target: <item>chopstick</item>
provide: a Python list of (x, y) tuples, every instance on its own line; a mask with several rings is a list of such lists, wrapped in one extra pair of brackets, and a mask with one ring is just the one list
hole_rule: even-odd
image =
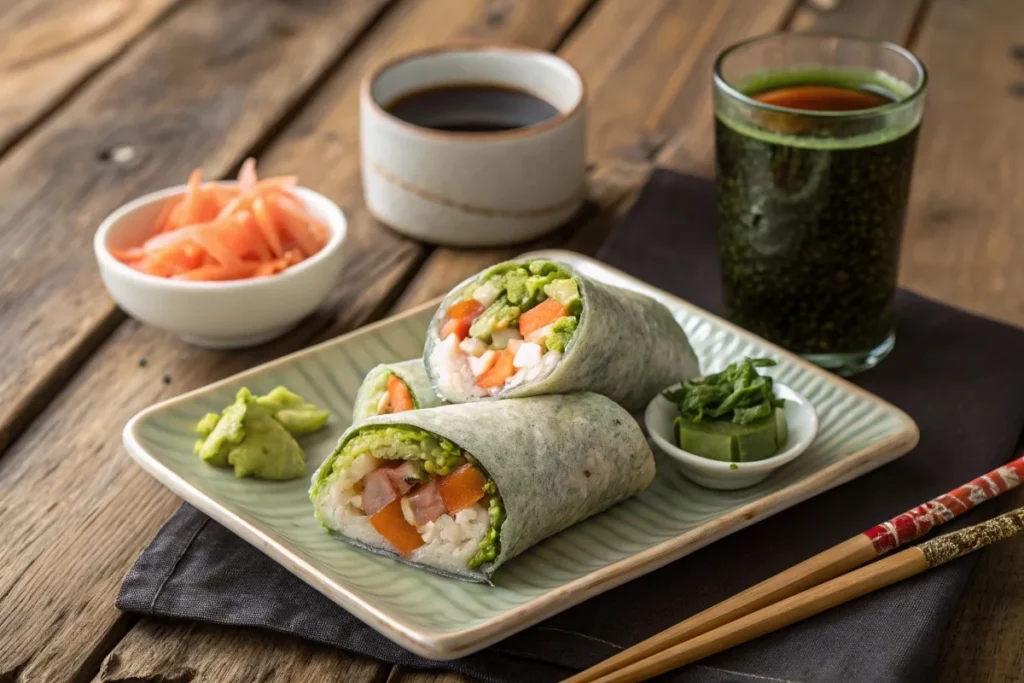
[(880, 524), (707, 609), (588, 669), (567, 679), (562, 683), (590, 683), (612, 672), (678, 644), (691, 639), (848, 572), (899, 547), (922, 537), (933, 528), (949, 521), (982, 503), (1017, 487), (1024, 479), (1024, 457), (1021, 457), (928, 502)]
[(652, 656), (611, 671), (596, 679), (593, 683), (636, 683), (751, 640), (802, 620), (838, 605), (903, 580), (999, 541), (1024, 532), (1024, 507), (982, 523), (940, 536), (790, 597), (691, 639), (658, 652)]

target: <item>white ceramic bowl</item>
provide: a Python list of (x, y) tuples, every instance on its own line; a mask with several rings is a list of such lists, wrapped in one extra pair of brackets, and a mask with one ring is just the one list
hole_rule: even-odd
[(273, 276), (225, 282), (192, 282), (172, 280), (143, 274), (118, 261), (110, 252), (110, 248), (125, 248), (142, 244), (164, 203), (184, 193), (187, 187), (182, 185), (143, 196), (121, 207), (104, 220), (95, 234), (94, 248), (101, 276), (111, 296), (122, 309), (142, 322), (170, 331), (189, 343), (202, 347), (224, 349), (256, 345), (281, 335), (318, 307), (333, 288), (341, 270), (343, 245), (346, 235), (346, 219), (337, 205), (322, 195), (303, 187), (295, 190), (311, 213), (324, 222), (331, 234), (328, 244), (312, 257)]
[[(805, 397), (783, 384), (775, 382), (773, 388), (776, 396), (785, 400), (784, 410), (788, 429), (787, 441), (778, 453), (767, 459), (746, 463), (731, 463), (713, 460), (685, 451), (677, 446), (672, 423), (678, 415), (678, 407), (660, 394), (651, 401), (645, 412), (645, 421), (648, 432), (659, 450), (675, 460), (684, 474), (699, 485), (718, 490), (730, 490), (748, 487), (763, 481), (774, 471), (795, 459), (811, 445), (818, 431), (818, 419), (814, 408)], [(675, 383), (665, 391), (677, 389), (680, 385)]]
[[(433, 48), (400, 57), (368, 73), (363, 80), (360, 101), (360, 138), (363, 187), (367, 206), (374, 216), (393, 229), (420, 240), (458, 246), (488, 246), (514, 244), (532, 239), (566, 222), (580, 208), (585, 196), (586, 152), (586, 105), (584, 81), (574, 68), (556, 55), (520, 46), (468, 44)], [(560, 112), (554, 117), (528, 127), (492, 132), (452, 132), (417, 126), (391, 115), (386, 108), (404, 96), (421, 90), (459, 84), (484, 84), (526, 91), (549, 102)]]

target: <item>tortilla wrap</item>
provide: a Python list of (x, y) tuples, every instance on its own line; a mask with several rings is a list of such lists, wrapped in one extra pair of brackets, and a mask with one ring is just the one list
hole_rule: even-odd
[[(458, 578), (474, 581), (488, 581), (495, 569), (543, 539), (644, 490), (656, 475), (653, 454), (638, 424), (624, 409), (605, 397), (592, 393), (573, 394), (460, 404), (379, 416), (348, 429), (341, 437), (334, 453), (315, 474), (310, 494), (319, 519), (327, 525), (321, 507), (328, 500), (334, 461), (347, 442), (363, 430), (384, 426), (404, 426), (418, 428), (449, 440), (473, 457), (496, 486), (506, 516), (499, 533), (500, 549), (494, 561), (475, 568), (453, 573)], [(402, 559), (383, 543), (378, 547), (364, 543), (354, 543), (365, 549), (435, 571), (432, 567)]]
[[(550, 374), (536, 381), (529, 381), (504, 389), (489, 397), (478, 397), (464, 391), (445, 390), (445, 384), (439, 380), (439, 369), (432, 365), (432, 353), (440, 341), (439, 330), (451, 306), (462, 299), (461, 292), (492, 269), (476, 274), (453, 288), (441, 303), (428, 329), (423, 359), (436, 393), (449, 402), (455, 403), (590, 391), (609, 397), (632, 413), (640, 413), (660, 391), (677, 382), (699, 376), (699, 363), (685, 333), (666, 306), (648, 297), (583, 276), (566, 263), (552, 261), (576, 281), (583, 304), (578, 326), (559, 361)], [(539, 259), (523, 259), (509, 263), (526, 264)]]
[(398, 376), (409, 388), (416, 409), (429, 408), (444, 404), (444, 400), (437, 396), (421, 359), (417, 358), (401, 362), (381, 364), (371, 369), (360, 386), (353, 405), (352, 422), (357, 424), (367, 419), (378, 415), (378, 406), (382, 397), (387, 391), (387, 378), (392, 374)]

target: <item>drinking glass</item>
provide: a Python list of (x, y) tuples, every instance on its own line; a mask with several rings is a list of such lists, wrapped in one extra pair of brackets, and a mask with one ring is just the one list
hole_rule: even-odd
[[(924, 66), (913, 54), (896, 44), (852, 38), (801, 34), (775, 34), (751, 39), (728, 48), (716, 59), (713, 79), (716, 138), (716, 180), (724, 295), (728, 316), (742, 326), (839, 374), (850, 375), (878, 364), (895, 344), (893, 309), (902, 234), (927, 79)], [(877, 107), (837, 110), (843, 97), (866, 98)]]

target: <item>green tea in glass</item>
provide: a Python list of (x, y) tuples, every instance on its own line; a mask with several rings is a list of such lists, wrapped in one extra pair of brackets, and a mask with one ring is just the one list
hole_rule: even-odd
[(736, 323), (827, 368), (848, 376), (877, 364), (894, 346), (893, 308), (903, 227), (926, 85), (926, 70), (915, 56), (897, 44), (805, 34), (778, 34), (751, 39), (725, 50), (716, 60), (714, 74), (717, 203), (720, 222), (720, 246), (726, 314)]

